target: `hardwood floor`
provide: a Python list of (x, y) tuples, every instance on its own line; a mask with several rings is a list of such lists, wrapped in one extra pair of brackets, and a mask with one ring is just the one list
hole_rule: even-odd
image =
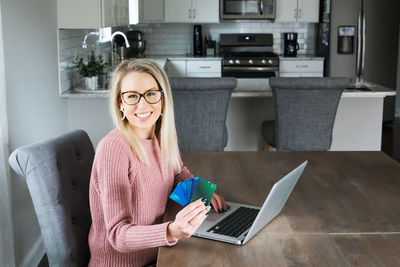
[(49, 267), (48, 258), (47, 260), (47, 255), (45, 254), (38, 266), (39, 267)]

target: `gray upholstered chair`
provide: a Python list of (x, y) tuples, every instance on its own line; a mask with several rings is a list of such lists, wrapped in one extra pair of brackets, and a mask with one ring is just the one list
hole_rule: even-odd
[[(350, 84), (351, 80), (347, 78), (275, 78), (268, 80), (273, 93), (275, 108), (275, 121), (264, 121), (262, 124), (262, 134), (264, 141), (264, 150), (268, 150), (268, 145), (274, 147), (278, 150), (317, 151), (326, 150), (330, 149), (332, 140), (332, 133), (338, 105), (343, 90)], [(265, 142), (268, 144), (266, 147)]]
[(226, 145), (228, 137), (226, 126), (227, 109), (232, 91), (236, 86), (236, 78), (170, 78), (170, 82), (171, 86), (174, 104), (176, 126), (179, 146), (181, 150), (186, 151), (194, 150), (201, 151), (222, 151)]
[(88, 235), (91, 223), (91, 218), (89, 204), (89, 184), (92, 165), (94, 157), (94, 148), (87, 134), (81, 129), (44, 142), (18, 148), (9, 156), (9, 162), (13, 170), (18, 174), (25, 177), (40, 226), (46, 252), (50, 266), (87, 266), (90, 258), (90, 253), (88, 243)]

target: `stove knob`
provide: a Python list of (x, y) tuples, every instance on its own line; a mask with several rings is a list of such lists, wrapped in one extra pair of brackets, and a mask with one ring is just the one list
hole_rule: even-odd
[(266, 64), (266, 62), (263, 58), (261, 61), (262, 64)]
[(273, 62), (270, 58), (268, 61), (269, 64), (272, 64)]
[(253, 60), (251, 59), (249, 59), (248, 62), (249, 64), (253, 64)]
[(231, 58), (228, 62), (229, 64), (233, 64), (234, 62)]
[(235, 60), (235, 64), (240, 64), (240, 60), (236, 59), (238, 60)]

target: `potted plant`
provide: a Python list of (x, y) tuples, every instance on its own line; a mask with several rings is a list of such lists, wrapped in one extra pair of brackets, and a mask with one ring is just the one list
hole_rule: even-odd
[(87, 89), (92, 90), (96, 90), (98, 87), (98, 76), (104, 74), (103, 70), (105, 65), (103, 61), (102, 56), (100, 55), (96, 58), (94, 51), (92, 50), (89, 54), (87, 58), (87, 63), (85, 63), (82, 57), (77, 56), (73, 62), (75, 67), (78, 71), (79, 75), (85, 79), (86, 90)]

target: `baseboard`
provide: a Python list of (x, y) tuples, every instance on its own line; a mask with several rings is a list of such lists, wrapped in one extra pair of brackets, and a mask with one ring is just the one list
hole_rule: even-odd
[(44, 244), (41, 235), (40, 235), (33, 244), (30, 250), (29, 251), (25, 256), (22, 261), (19, 267), (27, 267), (38, 266), (45, 253)]

